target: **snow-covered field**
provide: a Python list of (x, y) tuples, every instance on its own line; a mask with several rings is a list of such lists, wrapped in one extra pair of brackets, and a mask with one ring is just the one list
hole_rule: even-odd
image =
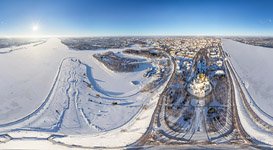
[(272, 79), (273, 71), (272, 67), (273, 65), (273, 58), (272, 60), (273, 53), (273, 49), (249, 45), (241, 43), (226, 39), (223, 39), (223, 45), (224, 49), (230, 56), (230, 58), (234, 67), (247, 90), (250, 96), (254, 101), (259, 108), (266, 113), (271, 116), (273, 116), (273, 77)]
[(62, 52), (66, 49), (64, 46), (58, 49), (57, 48), (58, 40), (52, 39), (47, 41), (47, 43), (37, 46), (33, 47), (31, 46), (27, 48), (16, 51), (11, 51), (10, 53), (0, 54), (0, 68), (1, 72), (0, 77), (1, 82), (0, 87), (1, 106), (0, 107), (0, 124), (2, 125), (19, 119), (29, 114), (39, 106), (44, 101), (50, 90), (58, 69), (60, 63), (62, 59), (66, 54)]
[[(52, 38), (38, 45), (29, 44), (15, 51), (1, 50), (7, 52), (0, 54), (0, 68), (1, 72), (0, 77), (0, 95), (1, 99), (0, 112), (0, 131), (2, 134), (7, 133), (13, 135), (21, 135), (16, 138), (27, 137), (38, 138), (41, 133), (46, 133), (46, 140), (52, 133), (66, 135), (62, 138), (54, 136), (50, 139), (70, 144), (80, 143), (88, 146), (92, 146), (96, 145), (101, 146), (124, 146), (133, 142), (139, 138), (146, 130), (148, 126), (159, 95), (166, 85), (167, 81), (158, 89), (152, 92), (139, 92), (143, 87), (157, 78), (156, 76), (148, 78), (143, 76), (152, 64), (154, 66), (158, 64), (147, 58), (148, 66), (142, 66), (141, 70), (125, 73), (117, 73), (108, 69), (101, 63), (93, 57), (93, 54), (103, 52), (109, 50), (93, 51), (77, 51), (71, 50), (66, 46), (57, 38)], [(114, 52), (119, 52), (124, 49), (110, 49)], [(140, 84), (133, 84), (132, 81), (136, 81)]]
[[(269, 126), (268, 128), (262, 124), (266, 123), (272, 126), (273, 124), (272, 113), (273, 115), (272, 106), (272, 92), (273, 86), (273, 81), (269, 74), (273, 72), (270, 68), (270, 63), (272, 66), (273, 62), (270, 57), (273, 53), (273, 49), (264, 48), (260, 47), (252, 46), (224, 39), (223, 42), (224, 50), (229, 54), (227, 61), (231, 66), (228, 65), (229, 70), (233, 70), (235, 74), (231, 74), (232, 79), (235, 92), (235, 97), (238, 113), (242, 126), (248, 135), (258, 144), (267, 144), (272, 146), (273, 140), (273, 134)], [(257, 114), (258, 118), (251, 115), (250, 111), (252, 111)], [(247, 109), (246, 102), (248, 106), (249, 104), (251, 110)], [(241, 95), (245, 95), (246, 103), (244, 101), (244, 96)], [(239, 79), (237, 84), (236, 79)], [(242, 92), (240, 89), (241, 86)]]

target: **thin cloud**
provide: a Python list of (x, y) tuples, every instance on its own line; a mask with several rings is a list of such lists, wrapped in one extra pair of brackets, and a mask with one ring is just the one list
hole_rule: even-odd
[(271, 19), (260, 20), (260, 24), (272, 24), (272, 19), (270, 18)]

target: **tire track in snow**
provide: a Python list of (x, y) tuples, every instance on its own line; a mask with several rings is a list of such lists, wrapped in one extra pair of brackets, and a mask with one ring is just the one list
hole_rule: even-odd
[(69, 76), (66, 80), (66, 83), (68, 83), (68, 86), (65, 91), (65, 94), (67, 98), (67, 102), (68, 102), (67, 106), (62, 112), (62, 114), (55, 129), (56, 132), (60, 130), (72, 129), (81, 128), (90, 128), (89, 123), (85, 120), (85, 116), (83, 115), (81, 111), (78, 107), (79, 90), (77, 86), (80, 80), (78, 79), (80, 78), (77, 73), (76, 70), (76, 68), (80, 67), (81, 64), (78, 59), (71, 59), (72, 63), (74, 63), (78, 62), (80, 64), (73, 64), (69, 71)]
[[(71, 128), (71, 118), (75, 120), (74, 123), (77, 125), (73, 127), (79, 128), (85, 126), (89, 128), (91, 127), (97, 130), (99, 130), (100, 129), (95, 126), (91, 125), (85, 120), (85, 117), (81, 111), (77, 104), (79, 95), (79, 91), (77, 87), (77, 82), (78, 84), (79, 80), (77, 77), (76, 79), (76, 73), (75, 68), (80, 66), (79, 65), (81, 64), (79, 64), (70, 69), (68, 79), (67, 77), (66, 81), (68, 85), (65, 90), (65, 91), (67, 98), (67, 104), (62, 113), (56, 124), (50, 129), (52, 132), (56, 132), (60, 130), (63, 126), (64, 122), (69, 122), (64, 125), (65, 126), (69, 126), (67, 127)], [(46, 97), (44, 101), (38, 108), (28, 115), (18, 120), (3, 124), (0, 124), (0, 131), (9, 131), (16, 130), (19, 128), (23, 128), (28, 125), (39, 117), (46, 111), (50, 104), (53, 99), (53, 97), (60, 79), (60, 75), (63, 70), (62, 69), (64, 62), (70, 59), (74, 62), (78, 61), (78, 59), (75, 59), (71, 57), (67, 57), (62, 60), (60, 64), (56, 75), (52, 86), (49, 93)], [(71, 117), (71, 114), (75, 114), (74, 117)], [(30, 130), (32, 129), (28, 129), (26, 130)]]
[[(60, 128), (62, 124), (63, 120), (66, 110), (70, 109), (69, 108), (70, 102), (68, 95), (66, 94), (68, 102), (67, 100), (67, 107), (63, 108), (65, 109), (63, 110), (59, 120), (55, 126), (54, 128), (53, 126), (53, 131), (58, 131)], [(67, 73), (69, 74), (68, 78), (66, 80), (67, 84), (68, 82), (72, 76), (71, 73), (72, 72)], [(68, 89), (69, 90), (71, 86), (69, 83), (68, 86), (65, 90), (65, 93), (68, 93)]]

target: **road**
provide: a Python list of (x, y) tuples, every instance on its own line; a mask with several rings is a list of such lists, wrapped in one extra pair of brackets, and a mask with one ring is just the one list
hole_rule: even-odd
[[(246, 132), (242, 126), (238, 114), (238, 112), (235, 100), (234, 83), (238, 82), (236, 78), (236, 81), (232, 81), (231, 75), (235, 75), (232, 69), (229, 68), (231, 67), (229, 63), (230, 62), (224, 61), (224, 65), (226, 68), (226, 73), (228, 77), (230, 83), (231, 93), (231, 101), (230, 99), (231, 107), (231, 114), (229, 114), (232, 120), (232, 124), (231, 131), (228, 131), (222, 134), (224, 135), (219, 137), (223, 137), (228, 135), (226, 134), (234, 134), (236, 135), (236, 139), (232, 138), (229, 142), (241, 145), (246, 145), (250, 146), (255, 142)], [(149, 145), (150, 140), (151, 140), (153, 135), (159, 133), (153, 133), (155, 130), (155, 123), (161, 123), (160, 120), (162, 120), (165, 116), (164, 117), (160, 117), (160, 113), (164, 114), (165, 108), (164, 110), (165, 104), (165, 98), (166, 92), (175, 79), (175, 70), (174, 70), (168, 83), (161, 95), (154, 113), (153, 114), (152, 119), (148, 128), (145, 134), (137, 141), (130, 146), (138, 146)], [(167, 133), (170, 133), (176, 136), (174, 138), (170, 135), (165, 135), (166, 137), (166, 141), (169, 140), (168, 137), (172, 139), (173, 140), (175, 139), (179, 141), (180, 140), (184, 141), (183, 140), (187, 141), (187, 143), (192, 143), (191, 139), (194, 133), (193, 131), (193, 134), (192, 132), (188, 140), (184, 137), (186, 137), (188, 133), (182, 136), (178, 133), (173, 132), (171, 131), (167, 131)], [(196, 69), (196, 63), (202, 56), (206, 56), (206, 52), (205, 50), (200, 50), (196, 55), (193, 60), (194, 65), (193, 65), (191, 75)], [(225, 56), (225, 54), (221, 46), (222, 45), (219, 45), (221, 54)], [(174, 58), (172, 58), (172, 62), (175, 69), (176, 68), (176, 64), (174, 60)], [(202, 143), (204, 144), (208, 144), (209, 143), (203, 141)], [(208, 59), (205, 57), (206, 61)], [(164, 133), (163, 131), (161, 134)]]
[(165, 88), (161, 94), (157, 105), (155, 110), (152, 116), (152, 118), (148, 128), (147, 129), (147, 130), (140, 139), (130, 145), (131, 146), (136, 147), (144, 145), (148, 140), (150, 138), (151, 134), (152, 133), (154, 129), (153, 126), (154, 124), (157, 120), (157, 116), (159, 116), (159, 114), (162, 108), (164, 100), (164, 95), (165, 93), (168, 89), (172, 83), (174, 79), (175, 75), (175, 71), (176, 65), (174, 58), (167, 54), (171, 60), (173, 67), (173, 71), (171, 75), (170, 79), (167, 84)]
[[(231, 102), (232, 112), (233, 116), (232, 117), (234, 129), (232, 130), (236, 130), (239, 135), (239, 138), (241, 138), (237, 140), (241, 140), (248, 144), (252, 143), (251, 142), (249, 139), (249, 136), (245, 131), (242, 126), (240, 122), (240, 119), (238, 115), (238, 112), (235, 100), (234, 81), (231, 81)], [(232, 72), (234, 74), (232, 69), (230, 69), (230, 65), (228, 61), (224, 61), (224, 65), (226, 66), (226, 72), (230, 79), (231, 80), (232, 80), (231, 75)], [(221, 46), (220, 45), (220, 50), (224, 56), (225, 57), (227, 57), (224, 52)]]
[[(151, 138), (153, 130), (155, 129), (154, 124), (156, 123), (161, 124), (158, 126), (165, 126), (167, 131), (165, 132), (161, 130), (162, 131), (161, 134), (163, 134), (168, 137), (177, 139), (181, 141), (184, 141), (189, 142), (195, 133), (195, 127), (198, 125), (193, 126), (192, 124), (190, 128), (186, 133), (176, 133), (169, 128), (168, 129), (168, 125), (166, 125), (166, 120), (163, 119), (166, 117), (162, 117), (165, 113), (165, 99), (166, 93), (169, 88), (175, 81), (175, 68), (167, 85), (164, 90), (161, 94), (156, 108), (153, 114), (152, 119), (148, 128), (146, 132), (139, 140), (132, 144), (132, 146), (141, 146), (148, 143), (146, 142)], [(204, 56), (205, 56), (206, 61), (208, 59), (206, 53), (207, 52), (206, 49), (200, 49), (202, 50), (198, 51), (193, 60), (193, 65), (191, 69), (191, 74), (195, 72), (197, 64), (196, 62)], [(176, 68), (176, 64), (174, 58), (170, 56), (172, 61), (173, 67)], [(173, 135), (167, 134), (165, 133), (173, 133)], [(207, 136), (207, 132), (205, 131), (206, 136)], [(202, 114), (203, 116), (203, 113), (199, 114), (201, 115)], [(195, 118), (195, 114), (193, 117)], [(201, 123), (202, 124), (205, 122)]]

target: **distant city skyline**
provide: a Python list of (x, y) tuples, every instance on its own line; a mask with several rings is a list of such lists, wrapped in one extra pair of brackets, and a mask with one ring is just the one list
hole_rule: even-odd
[(233, 0), (228, 1), (216, 0), (203, 1), (201, 0), (145, 0), (84, 0), (25, 0), (0, 0), (0, 37), (9, 36), (159, 36), (172, 35), (176, 36), (185, 35), (194, 35), (209, 36), (213, 35), (220, 36), (234, 36), (238, 35), (247, 36), (273, 36), (273, 1)]

